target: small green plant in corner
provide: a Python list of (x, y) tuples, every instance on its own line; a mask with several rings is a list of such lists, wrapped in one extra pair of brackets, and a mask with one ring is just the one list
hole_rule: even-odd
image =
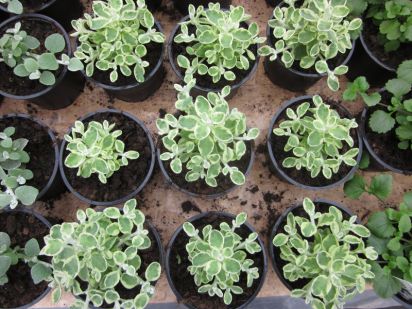
[[(354, 166), (358, 163), (355, 159), (359, 152), (359, 148), (352, 148), (354, 145), (354, 141), (350, 134), (351, 129), (359, 127), (354, 119), (341, 118), (337, 111), (323, 101), (320, 96), (316, 95), (313, 98), (313, 108), (309, 102), (305, 102), (301, 104), (294, 110), (291, 108), (287, 108), (286, 113), (288, 119), (281, 122), (278, 127), (274, 128), (273, 133), (278, 136), (289, 137), (283, 151), (293, 153), (293, 156), (287, 157), (282, 163), (283, 167), (300, 169), (304, 168), (311, 173), (312, 178), (317, 177), (321, 172), (326, 179), (330, 179), (334, 173), (338, 173), (340, 167), (343, 163), (349, 166)], [(350, 148), (347, 152), (341, 153), (345, 142)]]
[(356, 223), (356, 215), (345, 220), (341, 211), (334, 206), (330, 206), (327, 212), (317, 212), (315, 205), (309, 198), (304, 198), (303, 207), (306, 214), (302, 216), (295, 216), (291, 211), (287, 217), (287, 224), (283, 227), (284, 233), (278, 233), (273, 240), (273, 245), (281, 249), (280, 258), (288, 263), (283, 267), (283, 273), (287, 281), (294, 282), (301, 279), (309, 281), (303, 287), (292, 291), (292, 296), (302, 298), (315, 309), (343, 308), (345, 302), (365, 290), (366, 280), (374, 278), (369, 262), (377, 259), (377, 253), (373, 248), (365, 245), (364, 239), (370, 236), (369, 230), (365, 227)]
[[(30, 35), (25, 31), (21, 29), (22, 27), (21, 23), (17, 22), (13, 28), (7, 29), (5, 34), (0, 38), (0, 61), (5, 63), (9, 67), (13, 69), (14, 75), (32, 80), (37, 80), (42, 84), (46, 86), (54, 85), (56, 81), (56, 71), (62, 66), (66, 66), (71, 71), (78, 71), (84, 68), (82, 64), (78, 59), (72, 58), (62, 52), (66, 47), (66, 42), (62, 34), (56, 33), (50, 35), (42, 42)], [(60, 53), (60, 59), (57, 58)]]
[(127, 166), (130, 160), (134, 160), (139, 158), (139, 152), (132, 150), (125, 152), (125, 143), (118, 138), (122, 135), (122, 130), (114, 130), (115, 124), (111, 124), (106, 120), (102, 123), (94, 121), (87, 124), (87, 129), (82, 121), (76, 121), (70, 135), (65, 135), (65, 139), (68, 143), (66, 148), (69, 152), (64, 162), (65, 166), (69, 168), (78, 168), (77, 175), (88, 179), (93, 173), (97, 173), (101, 183), (106, 184), (108, 179), (123, 166)]
[(243, 272), (247, 278), (247, 287), (251, 287), (254, 280), (259, 278), (259, 271), (257, 267), (252, 267), (254, 262), (248, 255), (252, 255), (262, 250), (257, 240), (258, 234), (254, 233), (249, 234), (248, 239), (243, 239), (234, 231), (240, 227), (247, 221), (247, 215), (241, 212), (232, 222), (232, 226), (225, 222), (220, 223), (219, 229), (215, 229), (210, 225), (205, 226), (201, 232), (190, 223), (186, 222), (183, 226), (184, 231), (190, 238), (186, 248), (191, 264), (188, 269), (198, 287), (198, 293), (207, 293), (211, 297), (216, 296), (223, 298), (225, 305), (231, 305), (233, 298), (233, 294), (238, 295), (243, 294), (243, 288), (237, 285)]
[(79, 45), (73, 56), (83, 62), (86, 67), (85, 71), (87, 76), (93, 76), (95, 69), (110, 72), (110, 81), (113, 83), (117, 81), (120, 74), (126, 77), (134, 76), (135, 80), (140, 83), (144, 82), (146, 69), (150, 64), (144, 59), (147, 54), (147, 50), (146, 46), (152, 42), (157, 43), (164, 43), (164, 35), (155, 28), (155, 23), (153, 15), (147, 8), (144, 0), (111, 0), (107, 1), (93, 1), (92, 7), (93, 15), (85, 14), (84, 18), (72, 21), (72, 25), (75, 31), (72, 35), (77, 38)]
[(362, 25), (362, 20), (359, 18), (350, 19), (348, 16), (350, 11), (346, 4), (346, 0), (337, 1), (325, 0), (307, 0), (303, 1), (302, 5), (298, 5), (296, 0), (284, 0), (285, 5), (276, 7), (273, 13), (273, 19), (268, 22), (269, 26), (273, 29), (274, 42), (274, 46), (264, 46), (260, 48), (259, 53), (264, 56), (270, 56), (270, 60), (273, 61), (280, 57), (285, 67), (290, 68), (295, 62), (299, 62), (299, 66), (303, 69), (309, 69), (314, 67), (316, 71), (320, 74), (326, 73), (328, 76), (327, 83), (330, 89), (337, 91), (339, 88), (339, 81), (337, 76), (345, 74), (348, 70), (347, 65), (340, 65), (332, 70), (327, 62), (352, 49), (352, 40), (357, 36)]
[(22, 14), (23, 12), (23, 7), (22, 3), (18, 0), (0, 0), (1, 5), (2, 4), (6, 4), (7, 6), (7, 10), (12, 13), (17, 14)]
[(32, 205), (35, 201), (39, 192), (36, 188), (26, 185), (27, 181), (33, 178), (33, 172), (25, 168), (25, 166), (30, 160), (29, 154), (24, 149), (27, 145), (29, 141), (23, 138), (13, 139), (12, 137), (16, 131), (14, 127), (9, 127), (0, 133), (0, 184), (2, 188), (0, 192), (0, 209), (10, 205), (11, 210), (18, 206), (19, 202), (27, 206)]

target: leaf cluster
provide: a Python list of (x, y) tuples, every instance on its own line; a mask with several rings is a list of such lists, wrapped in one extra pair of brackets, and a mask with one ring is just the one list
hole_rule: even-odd
[(7, 10), (12, 13), (17, 14), (22, 14), (23, 12), (23, 6), (20, 0), (0, 0), (1, 5), (2, 4), (6, 4), (7, 6)]
[(355, 174), (352, 179), (351, 179), (344, 184), (344, 194), (352, 199), (358, 199), (365, 193), (376, 196), (379, 200), (383, 201), (389, 197), (392, 191), (393, 181), (392, 175), (388, 174), (381, 174), (374, 176), (371, 180), (369, 185), (366, 181), (360, 174)]

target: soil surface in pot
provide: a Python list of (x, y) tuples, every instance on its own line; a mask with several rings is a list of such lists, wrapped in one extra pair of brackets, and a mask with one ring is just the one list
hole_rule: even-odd
[(55, 146), (46, 129), (34, 121), (28, 119), (17, 117), (9, 117), (1, 120), (0, 123), (0, 131), (2, 131), (8, 127), (16, 127), (16, 132), (12, 137), (13, 139), (22, 138), (28, 139), (29, 141), (25, 149), (28, 153), (30, 157), (30, 162), (26, 164), (26, 168), (32, 171), (34, 175), (33, 179), (29, 180), (27, 184), (35, 187), (40, 191), (45, 188), (52, 175), (56, 161)]
[[(42, 282), (36, 285), (32, 281), (30, 267), (25, 263), (20, 262), (11, 267), (8, 272), (9, 282), (0, 287), (0, 308), (13, 308), (29, 304), (42, 294), (46, 290), (48, 286), (46, 282)], [(43, 223), (35, 217), (31, 215), (19, 212), (12, 213), (0, 213), (0, 231), (9, 234), (12, 247), (19, 246), (24, 249), (26, 242), (33, 238), (38, 240), (40, 247), (44, 246), (43, 237), (48, 234), (49, 228)]]
[[(258, 288), (264, 268), (264, 260), (262, 251), (253, 255), (247, 254), (247, 258), (254, 261), (253, 267), (258, 267), (260, 278), (253, 281), (253, 284), (249, 289), (246, 284), (246, 275), (242, 272), (238, 285), (243, 288), (244, 292), (242, 295), (233, 295), (233, 302), (228, 306), (224, 304), (223, 299), (216, 296), (211, 297), (207, 294), (200, 294), (197, 292), (198, 288), (195, 283), (192, 275), (187, 271), (187, 267), (191, 265), (188, 259), (188, 255), (185, 247), (189, 240), (189, 238), (183, 230), (182, 230), (176, 238), (171, 250), (170, 259), (170, 274), (176, 288), (182, 297), (182, 302), (186, 304), (190, 304), (199, 309), (217, 309), (236, 308), (242, 305), (250, 299)], [(196, 229), (202, 230), (205, 226), (210, 224), (214, 229), (219, 229), (219, 223), (226, 222), (230, 225), (232, 220), (226, 217), (219, 216), (217, 213), (192, 222)], [(245, 240), (251, 232), (245, 225), (234, 231)], [(178, 263), (178, 255), (182, 262)]]
[[(2, 61), (0, 64), (0, 76), (2, 76), (0, 83), (0, 89), (5, 92), (12, 95), (23, 96), (34, 94), (44, 90), (49, 87), (42, 84), (37, 80), (31, 80), (27, 77), (19, 77), (13, 74), (13, 70)], [(34, 52), (40, 55), (41, 54), (47, 51), (44, 45), (45, 40), (50, 34), (58, 33), (63, 34), (56, 26), (44, 20), (31, 18), (24, 18), (8, 24), (0, 29), (0, 37), (4, 34), (7, 29), (14, 27), (15, 23), (20, 21), (22, 25), (21, 29), (25, 31), (30, 35), (36, 38), (40, 41), (40, 45)], [(57, 83), (60, 75), (64, 72), (65, 69), (61, 64), (57, 70), (52, 72), (56, 78), (56, 83)], [(62, 53), (56, 54), (56, 58), (60, 59)], [(68, 50), (66, 41), (66, 49), (62, 52), (67, 54)]]
[[(24, 9), (24, 13), (30, 13), (35, 12), (41, 9), (42, 7), (50, 2), (52, 2), (52, 0), (19, 0), (22, 4)], [(7, 9), (7, 5), (3, 4), (0, 5)], [(62, 0), (58, 0), (56, 1), (60, 1)]]
[[(106, 120), (110, 123), (116, 123), (115, 130), (122, 130), (122, 135), (118, 138), (125, 143), (125, 151), (134, 150), (139, 152), (140, 156), (137, 160), (130, 160), (128, 165), (122, 167), (107, 180), (107, 184), (102, 184), (98, 179), (97, 174), (92, 174), (90, 178), (84, 178), (77, 176), (77, 169), (70, 169), (64, 166), (64, 172), (73, 189), (84, 197), (93, 201), (104, 202), (114, 201), (122, 198), (130, 194), (138, 188), (144, 180), (148, 172), (152, 158), (152, 154), (150, 144), (145, 131), (140, 127), (138, 123), (126, 116), (121, 114), (108, 112), (96, 114), (88, 118), (84, 122), (85, 124), (91, 121), (95, 121), (102, 122)], [(63, 158), (66, 158), (69, 152), (65, 149)]]
[[(303, 168), (300, 170), (293, 168), (284, 168), (282, 164), (287, 157), (294, 156), (292, 151), (285, 152), (284, 148), (289, 138), (285, 136), (278, 136), (274, 135), (273, 130), (276, 126), (277, 128), (281, 122), (288, 119), (285, 109), (278, 118), (275, 124), (271, 129), (272, 132), (271, 137), (271, 146), (274, 156), (278, 163), (278, 165), (290, 178), (303, 185), (315, 187), (321, 187), (330, 185), (339, 181), (347, 175), (351, 171), (352, 167), (342, 163), (338, 172), (338, 173), (332, 175), (331, 179), (326, 179), (321, 172), (316, 178), (312, 178), (309, 171)], [(348, 117), (349, 115), (342, 109), (338, 108), (339, 102), (327, 101), (325, 102), (333, 107), (336, 111), (337, 110), (341, 117)], [(355, 147), (359, 145), (358, 137), (356, 129), (352, 129), (350, 133), (352, 138), (353, 138)], [(311, 102), (311, 100), (302, 100), (289, 107), (295, 110), (300, 104), (306, 101)], [(345, 142), (343, 147), (340, 151), (340, 153), (345, 153), (351, 148)]]

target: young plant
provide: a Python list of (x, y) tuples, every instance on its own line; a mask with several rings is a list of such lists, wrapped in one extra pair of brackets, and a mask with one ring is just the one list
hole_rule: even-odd
[(66, 158), (64, 164), (69, 168), (78, 168), (77, 176), (88, 178), (96, 172), (101, 183), (106, 184), (108, 179), (123, 166), (127, 166), (130, 160), (134, 160), (139, 158), (139, 152), (132, 150), (125, 152), (125, 144), (117, 138), (122, 135), (122, 130), (114, 130), (115, 124), (111, 124), (106, 120), (101, 123), (94, 121), (87, 124), (87, 130), (81, 121), (76, 121), (70, 135), (65, 135), (65, 139), (68, 143), (66, 149), (70, 152)]
[(23, 12), (23, 7), (22, 3), (18, 0), (0, 0), (1, 5), (2, 4), (6, 4), (7, 6), (7, 10), (12, 13), (17, 14), (22, 14)]
[[(161, 267), (157, 261), (149, 264), (144, 271), (144, 276), (139, 275), (142, 271), (143, 262), (138, 252), (151, 248), (151, 241), (148, 235), (149, 231), (144, 227), (145, 217), (143, 213), (136, 208), (136, 200), (130, 200), (125, 203), (122, 213), (118, 208), (110, 207), (101, 212), (97, 212), (90, 208), (85, 211), (78, 210), (77, 215), (78, 223), (67, 223), (53, 226), (49, 235), (45, 237), (45, 247), (41, 250), (41, 254), (52, 257), (52, 276), (49, 285), (53, 288), (52, 297), (53, 302), (59, 302), (63, 291), (71, 292), (78, 297), (72, 308), (88, 308), (90, 304), (96, 307), (100, 307), (105, 303), (113, 308), (140, 309), (145, 307), (154, 293), (154, 282), (160, 277)], [(131, 299), (125, 299), (119, 293), (118, 289), (138, 289), (137, 295)]]
[(33, 172), (25, 168), (25, 164), (29, 162), (30, 158), (28, 154), (24, 149), (29, 141), (26, 139), (21, 138), (13, 140), (12, 137), (15, 133), (15, 127), (9, 127), (0, 133), (0, 184), (2, 188), (0, 192), (0, 209), (9, 206), (12, 210), (17, 206), (19, 202), (27, 206), (32, 205), (35, 201), (39, 192), (36, 188), (26, 185), (27, 181), (33, 178)]
[(221, 174), (230, 176), (231, 181), (238, 186), (245, 183), (245, 175), (236, 167), (228, 165), (232, 162), (240, 160), (246, 153), (247, 149), (245, 141), (255, 140), (259, 134), (259, 129), (253, 128), (248, 130), (246, 124), (246, 116), (235, 108), (231, 110), (225, 98), (230, 94), (230, 86), (224, 87), (219, 95), (210, 91), (206, 97), (198, 96), (194, 101), (190, 94), (190, 90), (194, 87), (196, 80), (192, 79), (184, 87), (176, 84), (175, 87), (178, 92), (178, 99), (175, 106), (182, 114), (177, 118), (169, 113), (162, 119), (158, 119), (156, 123), (160, 135), (164, 135), (162, 139), (163, 144), (167, 151), (161, 154), (160, 158), (163, 162), (171, 160), (170, 167), (174, 173), (179, 174), (184, 170), (186, 174), (186, 181), (193, 182), (201, 179), (205, 179), (206, 184), (212, 187), (218, 187), (216, 178)]
[(259, 36), (259, 28), (257, 23), (252, 22), (247, 28), (242, 25), (252, 17), (247, 14), (242, 6), (231, 6), (229, 10), (222, 10), (219, 3), (209, 3), (208, 10), (201, 6), (196, 9), (193, 5), (189, 5), (189, 20), (181, 23), (180, 28), (181, 32), (175, 36), (174, 42), (181, 44), (187, 44), (186, 50), (187, 56), (180, 54), (177, 58), (178, 65), (186, 70), (186, 74), (192, 76), (196, 73), (200, 75), (209, 75), (214, 83), (218, 82), (223, 78), (228, 81), (232, 81), (236, 79), (233, 69), (246, 70), (250, 69), (250, 62), (256, 59), (253, 48), (256, 44), (263, 43), (265, 39)]
[[(359, 152), (359, 148), (353, 148), (354, 141), (350, 134), (351, 129), (359, 127), (354, 119), (341, 118), (337, 111), (325, 104), (320, 96), (316, 95), (313, 98), (314, 106), (307, 102), (300, 104), (295, 111), (291, 108), (286, 109), (287, 120), (282, 121), (273, 131), (274, 135), (289, 137), (284, 148), (285, 152), (293, 151), (293, 156), (285, 158), (282, 164), (285, 168), (295, 168), (298, 170), (304, 168), (311, 173), (312, 178), (317, 177), (321, 172), (326, 179), (330, 179), (334, 173), (338, 173), (340, 167), (343, 163), (349, 166), (354, 166), (358, 163), (355, 159)], [(343, 154), (342, 152), (345, 143), (351, 148)]]
[(219, 229), (213, 229), (211, 225), (205, 226), (201, 233), (190, 223), (186, 222), (183, 226), (184, 231), (190, 238), (186, 248), (191, 265), (187, 269), (194, 278), (195, 284), (199, 287), (197, 292), (201, 294), (206, 293), (211, 297), (216, 296), (223, 298), (225, 305), (231, 305), (233, 297), (232, 294), (239, 295), (243, 294), (243, 288), (237, 285), (243, 272), (247, 277), (247, 287), (251, 287), (254, 280), (259, 278), (259, 271), (257, 267), (252, 267), (254, 260), (247, 258), (248, 254), (252, 255), (262, 250), (257, 240), (258, 233), (251, 233), (245, 241), (234, 231), (239, 228), (246, 222), (247, 216), (245, 213), (240, 213), (232, 222), (232, 226), (225, 222), (220, 223)]
[(270, 60), (273, 61), (280, 57), (285, 67), (290, 68), (297, 60), (302, 69), (309, 69), (313, 67), (320, 74), (327, 73), (328, 77), (327, 81), (328, 87), (336, 92), (339, 88), (339, 81), (337, 76), (345, 74), (348, 70), (347, 65), (340, 65), (333, 69), (329, 67), (328, 61), (337, 57), (339, 53), (344, 54), (352, 48), (352, 41), (358, 34), (363, 21), (359, 18), (355, 18), (351, 20), (348, 16), (350, 10), (346, 4), (346, 0), (333, 1), (331, 0), (307, 0), (303, 1), (302, 5), (298, 5), (296, 0), (284, 0), (285, 5), (276, 7), (273, 13), (273, 19), (268, 22), (269, 26), (273, 29), (273, 35), (275, 40), (274, 47), (268, 46), (263, 46), (259, 51), (262, 56), (270, 56)]
[(144, 0), (111, 0), (107, 1), (93, 1), (92, 7), (93, 15), (85, 14), (84, 18), (72, 21), (72, 25), (75, 31), (72, 35), (77, 38), (79, 45), (73, 55), (87, 66), (85, 71), (87, 76), (93, 76), (96, 68), (102, 71), (110, 71), (110, 81), (114, 83), (119, 79), (119, 73), (126, 77), (134, 76), (135, 80), (140, 83), (144, 82), (145, 78), (145, 71), (149, 64), (144, 58), (148, 55), (146, 46), (152, 42), (159, 43), (164, 43), (164, 35), (155, 28), (155, 23), (153, 15), (147, 8)]
[[(30, 35), (25, 31), (21, 29), (21, 23), (17, 22), (13, 28), (7, 29), (5, 34), (0, 38), (0, 62), (4, 62), (7, 66), (13, 69), (14, 76), (22, 77), (26, 77), (32, 80), (37, 80), (42, 84), (46, 86), (54, 85), (56, 81), (56, 72), (61, 65), (66, 66), (71, 71), (78, 71), (84, 68), (82, 64), (78, 59), (70, 58), (67, 54), (62, 53), (66, 47), (66, 42), (63, 36), (58, 33), (51, 34), (41, 43), (38, 39)], [(43, 48), (42, 43), (47, 51), (42, 52)], [(60, 53), (60, 59), (57, 58)]]
[(360, 174), (355, 174), (352, 179), (351, 179), (344, 184), (344, 191), (345, 195), (352, 199), (358, 199), (365, 193), (372, 195), (378, 198), (382, 202), (389, 197), (392, 191), (393, 177), (389, 174), (381, 174), (374, 176), (371, 180), (369, 185), (366, 181)]
[(303, 207), (306, 214), (302, 217), (296, 216), (291, 212), (287, 215), (287, 224), (283, 227), (284, 233), (278, 233), (273, 240), (273, 245), (280, 248), (280, 258), (287, 263), (283, 268), (283, 273), (287, 281), (305, 280), (309, 282), (301, 288), (292, 291), (292, 296), (304, 298), (306, 303), (311, 305), (315, 309), (335, 308), (342, 309), (345, 302), (355, 295), (364, 291), (366, 280), (374, 278), (369, 261), (377, 259), (377, 252), (371, 247), (366, 247), (363, 239), (370, 236), (369, 230), (365, 227), (356, 223), (356, 216), (352, 216), (349, 220), (345, 220), (341, 211), (334, 206), (330, 206), (327, 212), (317, 212), (314, 203), (308, 198), (304, 198)]

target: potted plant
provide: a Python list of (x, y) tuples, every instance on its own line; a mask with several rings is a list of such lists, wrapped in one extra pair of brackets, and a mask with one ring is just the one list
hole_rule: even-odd
[[(56, 22), (48, 17), (35, 14), (26, 14), (8, 19), (0, 25), (0, 47), (2, 51), (0, 58), (0, 70), (5, 77), (0, 81), (0, 93), (6, 97), (22, 100), (29, 100), (46, 109), (60, 109), (72, 104), (83, 89), (84, 81), (79, 72), (75, 72), (82, 68), (81, 62), (74, 58), (70, 58), (71, 52), (69, 37), (63, 28)], [(36, 36), (29, 35), (34, 32)]]
[[(174, 5), (179, 11), (181, 13), (184, 15), (188, 15), (188, 9), (189, 5), (192, 5), (196, 7), (201, 6), (207, 7), (206, 6), (212, 1), (204, 0), (173, 0)], [(213, 2), (219, 3), (221, 7), (223, 7), (227, 8), (231, 5), (232, 1), (233, 0), (214, 0)]]
[(350, 178), (356, 170), (362, 155), (362, 141), (357, 130), (358, 125), (346, 109), (339, 105), (325, 103), (319, 95), (299, 97), (286, 102), (282, 108), (276, 113), (271, 122), (268, 133), (267, 144), (272, 171), (282, 180), (307, 189), (323, 189), (337, 186)]
[(189, 308), (245, 308), (257, 295), (263, 284), (267, 268), (263, 244), (254, 230), (246, 221), (248, 216), (244, 213), (234, 216), (226, 213), (208, 212), (191, 218), (181, 226), (173, 235), (166, 254), (166, 272), (169, 283), (178, 300)]
[(65, 183), (68, 189), (80, 199), (90, 204), (104, 206), (117, 205), (135, 196), (142, 190), (149, 180), (153, 171), (155, 160), (155, 152), (153, 142), (149, 132), (142, 122), (130, 114), (117, 110), (102, 110), (87, 115), (76, 121), (73, 127), (69, 129), (61, 146), (59, 166)]
[(328, 87), (334, 91), (339, 90), (339, 81), (338, 76), (345, 74), (348, 70), (347, 64), (352, 54), (353, 40), (362, 24), (362, 19), (348, 17), (350, 10), (346, 5), (346, 1), (341, 1), (337, 4), (332, 1), (305, 0), (300, 2), (295, 0), (286, 0), (274, 9), (273, 18), (268, 23), (267, 33), (269, 45), (264, 46), (259, 49), (260, 56), (267, 56), (264, 64), (266, 73), (271, 81), (275, 84), (292, 91), (304, 91), (322, 77), (327, 76)]
[(365, 245), (366, 238), (370, 236), (369, 230), (358, 223), (356, 216), (352, 216), (346, 209), (326, 201), (320, 201), (313, 203), (309, 198), (305, 198), (302, 205), (290, 208), (278, 219), (273, 229), (271, 237), (272, 243), (269, 249), (275, 271), (283, 283), (291, 292), (292, 297), (302, 298), (315, 309), (326, 308), (343, 308), (344, 303), (355, 295), (364, 291), (366, 286), (366, 281), (374, 278), (370, 263), (377, 259), (377, 254), (373, 247), (369, 247)]
[(200, 95), (194, 100), (190, 95), (191, 90), (194, 86), (196, 81), (192, 79), (187, 86), (175, 85), (178, 95), (176, 106), (180, 114), (168, 114), (156, 121), (159, 134), (163, 136), (157, 152), (158, 161), (161, 169), (167, 181), (180, 190), (188, 194), (208, 198), (214, 198), (224, 195), (236, 187), (245, 183), (245, 177), (249, 172), (253, 164), (253, 141), (260, 134), (257, 128), (248, 129), (246, 123), (246, 116), (235, 108), (231, 110), (225, 98), (229, 95), (231, 87), (227, 86), (218, 94), (211, 92), (205, 97)]
[(232, 87), (232, 96), (236, 93), (238, 88), (252, 77), (257, 68), (259, 58), (257, 52), (258, 44), (263, 42), (264, 38), (259, 37), (259, 28), (256, 22), (246, 23), (251, 16), (247, 14), (242, 6), (232, 7), (228, 10), (221, 9), (220, 3), (210, 3), (207, 10), (202, 5), (196, 9), (193, 5), (189, 5), (189, 15), (182, 19), (173, 31), (168, 44), (169, 59), (173, 70), (179, 78), (186, 83), (194, 77), (197, 81), (192, 94), (205, 96), (210, 92), (218, 92), (228, 85)]
[(120, 1), (94, 1), (92, 7), (92, 15), (86, 14), (84, 18), (73, 21), (73, 27), (76, 31), (71, 35), (77, 39), (77, 48), (73, 55), (84, 64), (85, 68), (83, 72), (87, 78), (110, 94), (121, 100), (131, 102), (143, 101), (151, 95), (161, 86), (165, 74), (163, 66), (164, 36), (160, 24), (156, 22), (152, 14), (147, 8), (144, 0), (122, 0)]

